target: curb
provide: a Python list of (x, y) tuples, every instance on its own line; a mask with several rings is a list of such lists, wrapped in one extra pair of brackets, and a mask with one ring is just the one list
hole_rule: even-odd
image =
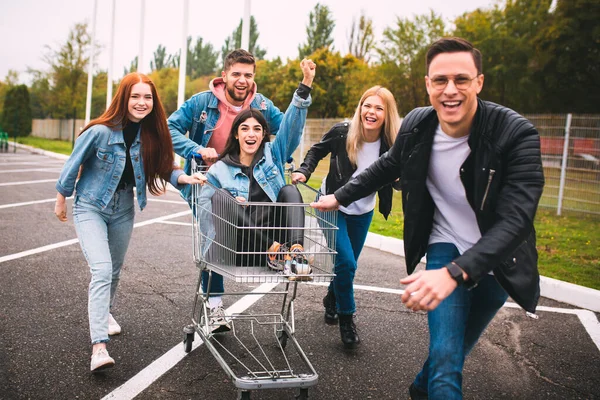
[(33, 147), (25, 145), (11, 141), (8, 141), (9, 145), (13, 145), (17, 148), (25, 150), (32, 152), (31, 153), (44, 155), (49, 157), (66, 161), (69, 157), (68, 155), (65, 155), (48, 151)]
[[(600, 291), (547, 277), (541, 275), (540, 280), (540, 286), (541, 296), (595, 312), (600, 312)], [(369, 232), (365, 242), (365, 246), (396, 255), (404, 257), (404, 242), (400, 239), (385, 236)], [(69, 156), (59, 154), (9, 141), (9, 144), (12, 144), (19, 148), (50, 157), (63, 160), (67, 160)], [(169, 184), (169, 191), (177, 191), (176, 189)], [(425, 256), (420, 262), (425, 262)]]
[[(547, 277), (541, 275), (540, 280), (540, 286), (541, 296), (554, 300), (596, 312), (600, 312), (600, 291)], [(404, 257), (404, 242), (400, 239), (385, 236), (369, 232), (366, 239), (365, 246), (396, 255)], [(425, 262), (427, 258), (423, 257), (420, 262)]]

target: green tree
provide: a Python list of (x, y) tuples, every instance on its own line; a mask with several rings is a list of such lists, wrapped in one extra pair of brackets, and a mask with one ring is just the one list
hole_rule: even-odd
[[(99, 71), (93, 78), (92, 96), (91, 103), (91, 118), (93, 119), (98, 117), (106, 110), (107, 106), (106, 101), (108, 76), (106, 71)], [(81, 114), (77, 110), (77, 114), (75, 117), (79, 119), (83, 119), (85, 115)], [(117, 87), (113, 84), (113, 97), (116, 93)]]
[[(258, 60), (264, 59), (267, 50), (260, 47), (257, 43), (260, 34), (254, 16), (250, 16), (250, 28), (249, 47), (248, 51)], [(230, 37), (226, 38), (225, 42), (221, 49), (222, 65), (224, 65), (224, 59), (229, 52), (236, 49), (241, 48), (242, 34), (243, 19), (241, 19), (239, 24)]]
[(38, 119), (49, 118), (52, 116), (53, 108), (52, 104), (53, 104), (51, 87), (48, 75), (41, 71), (30, 70), (29, 72), (33, 77), (30, 89), (30, 102), (33, 118), (40, 118)]
[(138, 61), (138, 56), (136, 56), (130, 63), (130, 64), (129, 68), (125, 67), (124, 68), (123, 76), (127, 75), (129, 73), (137, 71)]
[(5, 131), (11, 136), (17, 137), (20, 136), (27, 136), (31, 133), (32, 123), (32, 116), (29, 98), (29, 92), (26, 85), (17, 85), (9, 88), (6, 93), (4, 105), (2, 112), (2, 116), (0, 124)]
[(50, 104), (47, 109), (53, 118), (64, 118), (71, 117), (76, 109), (78, 115), (84, 115), (87, 78), (87, 70), (91, 40), (86, 23), (77, 23), (69, 33), (67, 41), (56, 49), (46, 46), (46, 52), (43, 58), (50, 68), (48, 74), (37, 70), (39, 79), (47, 78), (50, 91)]
[(395, 28), (385, 28), (383, 34), (382, 47), (377, 49), (381, 64), (379, 67), (381, 76), (388, 76), (384, 83), (394, 94), (400, 106), (401, 112), (406, 112), (416, 107), (428, 104), (427, 95), (424, 82), (424, 76), (426, 75), (425, 56), (428, 46), (434, 41), (445, 35), (445, 28), (443, 20), (431, 9), (429, 14), (417, 15), (413, 19), (403, 18), (397, 18)]
[(552, 0), (508, 0), (504, 5), (498, 4), (488, 10), (477, 10), (471, 13), (466, 13), (455, 21), (456, 28), (454, 34), (466, 38), (482, 52), (485, 83), (480, 97), (505, 105), (523, 113), (543, 111), (546, 107), (539, 72), (539, 59), (541, 55), (535, 48), (534, 44), (543, 26), (547, 24), (549, 7)]
[(335, 26), (335, 22), (332, 18), (331, 12), (328, 6), (317, 3), (309, 15), (309, 22), (306, 28), (307, 39), (305, 44), (298, 46), (299, 58), (302, 59), (313, 53), (318, 49), (325, 48), (333, 51), (334, 49), (332, 45), (333, 43), (332, 33)]
[(348, 53), (353, 55), (357, 58), (369, 62), (370, 58), (370, 53), (373, 47), (374, 41), (374, 37), (373, 24), (371, 19), (365, 16), (364, 11), (362, 11), (358, 21), (354, 20), (348, 37), (349, 48)]
[[(336, 118), (344, 115), (346, 106), (349, 100), (347, 97), (348, 93), (346, 89), (348, 70), (352, 67), (356, 60), (353, 56), (342, 57), (339, 52), (332, 52), (324, 46), (310, 55), (310, 57), (317, 65), (318, 70), (311, 93), (313, 97), (313, 102), (309, 110), (309, 116), (316, 118)], [(295, 63), (287, 63), (292, 65), (300, 71), (299, 60)]]
[[(4, 80), (4, 82), (0, 81), (0, 115), (2, 115), (3, 106), (6, 93), (10, 88), (18, 84), (18, 73), (13, 70), (9, 70)], [(1, 131), (1, 124), (0, 129)]]
[(546, 15), (545, 22), (534, 44), (537, 51), (537, 66), (539, 70), (541, 98), (544, 100), (540, 102), (546, 112), (559, 112), (600, 113), (600, 23), (600, 3), (595, 0), (559, 0), (553, 13)]
[[(159, 44), (156, 50), (153, 54), (153, 60), (151, 60), (150, 65), (152, 71), (159, 70), (169, 67), (171, 63), (172, 55), (167, 55), (165, 47)], [(188, 40), (188, 48), (189, 46), (189, 38)]]
[[(217, 62), (219, 55), (219, 53), (213, 49), (213, 45), (209, 43), (204, 44), (203, 38), (198, 37), (194, 46), (191, 45), (192, 37), (187, 37), (187, 63), (186, 74), (191, 80), (195, 80), (203, 76), (212, 75), (217, 71)], [(179, 54), (173, 56), (171, 65), (176, 68), (179, 68), (180, 57)]]
[[(153, 71), (148, 77), (154, 82), (161, 101), (164, 107), (166, 114), (169, 115), (177, 109), (178, 88), (179, 76), (179, 71), (175, 68), (165, 68)], [(187, 79), (186, 81), (186, 88), (187, 86)]]

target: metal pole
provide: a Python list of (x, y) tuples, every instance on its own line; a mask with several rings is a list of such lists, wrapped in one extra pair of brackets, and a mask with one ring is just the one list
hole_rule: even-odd
[(182, 28), (182, 38), (180, 54), (179, 76), (178, 89), (178, 98), (177, 102), (178, 108), (182, 105), (185, 99), (185, 86), (186, 80), (187, 58), (188, 50), (187, 46), (189, 5), (189, 0), (184, 0)]
[[(177, 104), (178, 108), (185, 102), (185, 91), (186, 77), (187, 61), (188, 47), (187, 42), (188, 30), (189, 0), (184, 0), (182, 30), (182, 39), (180, 53), (179, 73), (178, 92), (178, 97)], [(175, 154), (174, 162), (179, 166), (181, 162), (179, 155)]]
[(144, 33), (145, 11), (145, 0), (141, 0), (140, 21), (140, 26), (139, 45), (138, 58), (137, 73), (143, 73), (142, 68), (143, 68), (144, 58), (143, 56), (144, 52), (143, 48), (144, 44)]
[(77, 113), (76, 108), (74, 108), (73, 122), (72, 137), (72, 149), (74, 148), (75, 134), (76, 127), (76, 123)]
[(560, 179), (559, 191), (558, 196), (557, 215), (561, 216), (562, 206), (562, 202), (564, 194), (564, 189), (566, 176), (566, 172), (568, 156), (568, 150), (570, 130), (572, 118), (572, 114), (568, 113), (565, 125), (565, 132), (563, 150)]
[(97, 0), (94, 0), (94, 4), (92, 20), (92, 30), (89, 61), (88, 70), (88, 75), (87, 90), (86, 101), (85, 126), (89, 123), (91, 115), (91, 105), (93, 74), (95, 47), (96, 16), (97, 14)]
[(109, 61), (107, 73), (107, 89), (106, 106), (107, 110), (110, 105), (112, 99), (113, 87), (113, 70), (114, 48), (115, 24), (115, 17), (116, 7), (115, 0), (113, 0), (112, 3), (111, 31), (109, 50)]
[(241, 48), (249, 51), (250, 41), (249, 36), (250, 38), (250, 17), (251, 13), (250, 8), (251, 4), (251, 0), (245, 0), (243, 20), (242, 29)]

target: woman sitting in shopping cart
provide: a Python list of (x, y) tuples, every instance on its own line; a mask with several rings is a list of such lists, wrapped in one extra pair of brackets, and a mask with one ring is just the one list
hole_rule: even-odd
[[(207, 184), (203, 184), (196, 201), (195, 213), (199, 221), (200, 235), (204, 239), (201, 245), (202, 258), (211, 264), (228, 264), (245, 267), (262, 267), (269, 268), (277, 273), (286, 274), (293, 280), (300, 275), (307, 276), (312, 272), (304, 255), (303, 240), (304, 212), (302, 205), (302, 197), (296, 186), (285, 183), (285, 165), (299, 144), (300, 135), (291, 136), (285, 118), (272, 143), (268, 125), (260, 110), (248, 109), (240, 112), (234, 121), (224, 150), (219, 159), (206, 173)], [(224, 292), (223, 277), (213, 272), (210, 287), (209, 306), (211, 310), (222, 310), (222, 302), (220, 294)], [(211, 311), (213, 332), (222, 332), (230, 329), (224, 314), (220, 316)], [(206, 294), (209, 286), (207, 280), (202, 279), (202, 289)], [(302, 108), (302, 116), (306, 118), (306, 108)], [(273, 202), (283, 205), (273, 208)]]

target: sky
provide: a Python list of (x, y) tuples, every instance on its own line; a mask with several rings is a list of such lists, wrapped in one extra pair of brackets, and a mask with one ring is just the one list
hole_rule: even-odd
[[(346, 0), (308, 0), (300, 1), (278, 0), (251, 0), (251, 13), (256, 20), (260, 36), (258, 42), (260, 47), (267, 50), (266, 59), (280, 57), (284, 60), (296, 58), (299, 45), (305, 42), (309, 14), (317, 3), (328, 6), (335, 22), (334, 36), (334, 49), (346, 54), (348, 46), (347, 38), (353, 19), (358, 19), (362, 11), (373, 21), (376, 42), (381, 40), (383, 30), (388, 27), (394, 27), (398, 18), (412, 18), (416, 15), (425, 14), (432, 9), (448, 23), (464, 12), (493, 6), (496, 0), (370, 0), (366, 1)], [(88, 22), (91, 32), (94, 0), (0, 0), (0, 81), (4, 81), (9, 69), (18, 71), (20, 83), (29, 83), (30, 76), (26, 72), (28, 68), (45, 70), (49, 67), (42, 59), (47, 50), (46, 46), (56, 49), (67, 41), (69, 32), (76, 23)], [(182, 43), (184, 0), (116, 0), (114, 33), (113, 77), (119, 78), (139, 52), (141, 23), (140, 13), (142, 1), (145, 5), (145, 13), (143, 41), (143, 72), (150, 72), (150, 62), (158, 45), (165, 46), (168, 54), (177, 53)], [(231, 35), (243, 16), (245, 0), (211, 1), (189, 0), (188, 25), (188, 36), (192, 36), (194, 43), (198, 36), (219, 50), (227, 37)], [(112, 4), (112, 0), (98, 0), (96, 19), (96, 42), (103, 48), (96, 60), (96, 69), (108, 70)]]

